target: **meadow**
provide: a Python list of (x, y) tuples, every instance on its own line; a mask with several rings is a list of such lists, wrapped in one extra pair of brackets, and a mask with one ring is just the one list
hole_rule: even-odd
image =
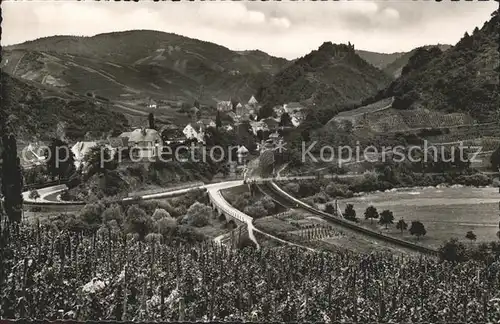
[[(425, 226), (427, 233), (424, 237), (419, 239), (419, 243), (438, 248), (446, 239), (457, 238), (462, 241), (478, 244), (482, 242), (489, 242), (497, 240), (496, 234), (498, 230), (500, 195), (497, 188), (476, 188), (468, 187), (452, 188), (442, 188), (402, 189), (385, 192), (373, 193), (339, 201), (342, 209), (348, 203), (353, 204), (358, 217), (363, 225), (377, 229), (388, 234), (404, 238), (413, 241), (417, 241), (417, 237), (413, 237), (406, 231), (402, 233), (394, 226), (402, 217), (409, 226), (414, 221), (421, 221)], [(389, 208), (394, 214), (394, 224), (387, 229), (377, 224), (375, 219), (373, 222), (364, 219), (364, 210), (371, 205), (375, 206), (379, 212)], [(467, 231), (473, 231), (477, 236), (476, 242), (470, 242), (465, 237)]]

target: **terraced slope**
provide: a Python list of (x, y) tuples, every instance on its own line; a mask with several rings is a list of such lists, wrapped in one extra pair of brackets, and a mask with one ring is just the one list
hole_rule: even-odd
[(402, 110), (409, 110), (419, 108), (440, 111), (444, 113), (464, 113), (483, 122), (488, 122), (498, 117), (498, 108), (500, 100), (499, 88), (500, 56), (498, 50), (499, 28), (499, 22), (498, 10), (492, 14), (491, 19), (483, 25), (481, 29), (476, 28), (471, 35), (466, 34), (455, 46), (443, 52), (438, 47), (428, 48), (419, 48), (410, 58), (407, 65), (403, 68), (401, 76), (382, 91), (364, 103), (372, 103), (391, 96), (395, 96), (394, 108)]
[(203, 103), (210, 104), (231, 98), (247, 102), (260, 85), (288, 64), (287, 60), (274, 57), (258, 51), (236, 52), (215, 44), (172, 34), (154, 31), (130, 31), (104, 34), (88, 37), (59, 36), (44, 38), (4, 48), (2, 67), (9, 74), (39, 83), (83, 94), (91, 92), (112, 100), (139, 97), (167, 100), (191, 102), (197, 99)]

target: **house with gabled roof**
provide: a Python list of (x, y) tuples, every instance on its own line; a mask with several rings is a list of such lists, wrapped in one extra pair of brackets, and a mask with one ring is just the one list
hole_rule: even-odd
[(119, 137), (124, 137), (129, 139), (127, 144), (132, 153), (134, 157), (141, 158), (149, 158), (158, 156), (160, 148), (163, 144), (163, 142), (159, 132), (154, 129), (144, 128), (146, 127), (142, 127), (136, 129), (131, 132), (122, 133)]
[(215, 120), (214, 122), (213, 120), (206, 118), (204, 118), (197, 121), (197, 124), (201, 124), (206, 128), (210, 127), (215, 128), (216, 126)]
[(232, 102), (230, 100), (228, 101), (221, 101), (217, 103), (217, 110), (220, 111), (224, 112), (228, 112), (233, 110)]
[(269, 129), (267, 124), (263, 121), (250, 121), (250, 125), (252, 129), (253, 134), (256, 136), (257, 136), (258, 131), (268, 131)]
[(304, 106), (297, 102), (291, 102), (283, 105), (284, 111), (290, 114), (291, 116), (291, 114), (304, 109)]
[(254, 96), (252, 95), (248, 102), (249, 105), (258, 105), (258, 102)]
[(246, 158), (247, 158), (249, 152), (247, 148), (245, 146), (241, 145), (240, 145), (237, 150), (238, 163), (243, 164), (246, 162)]
[(190, 140), (195, 139), (199, 142), (204, 142), (205, 132), (206, 127), (201, 123), (188, 123), (183, 130), (183, 133), (186, 138), (186, 139)]

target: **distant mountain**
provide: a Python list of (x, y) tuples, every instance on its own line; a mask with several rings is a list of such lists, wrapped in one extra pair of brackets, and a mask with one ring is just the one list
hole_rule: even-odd
[(18, 141), (29, 141), (33, 139), (48, 140), (51, 136), (56, 136), (62, 126), (68, 139), (75, 140), (82, 140), (88, 131), (96, 135), (118, 133), (126, 129), (128, 122), (124, 115), (111, 111), (104, 106), (100, 106), (91, 101), (71, 96), (33, 83), (20, 80), (1, 71), (2, 101), (2, 112), (7, 116), (6, 121), (10, 129), (16, 133)]
[(362, 50), (356, 50), (356, 54), (357, 54), (366, 61), (376, 67), (382, 70), (389, 65), (408, 52), (399, 52), (387, 54), (388, 53), (383, 53), (373, 52)]
[(307, 102), (314, 105), (324, 107), (347, 104), (356, 102), (375, 93), (389, 84), (390, 78), (381, 71), (368, 63), (355, 53), (353, 46), (343, 44), (339, 45), (326, 42), (318, 49), (295, 61), (273, 77), (272, 81), (261, 88), (258, 94), (258, 98), (263, 103), (270, 105), (281, 104), (289, 102)]
[(466, 34), (455, 46), (443, 52), (437, 47), (425, 47), (417, 49), (409, 59), (407, 64), (402, 70), (401, 76), (390, 84), (387, 88), (365, 102), (369, 103), (390, 97), (395, 97), (393, 107), (397, 109), (410, 109), (419, 108), (438, 111), (446, 113), (465, 113), (478, 120), (487, 121), (495, 120), (500, 102), (499, 93), (499, 86), (500, 58), (498, 50), (499, 27), (498, 22), (498, 9), (489, 21), (484, 24), (481, 29), (476, 28), (471, 35)]
[[(403, 53), (392, 62), (382, 67), (383, 71), (389, 75), (395, 78), (399, 77), (403, 68), (408, 62), (410, 58), (417, 52), (417, 48), (409, 52)], [(421, 48), (428, 49), (432, 47), (438, 47), (441, 51), (445, 51), (452, 47), (452, 45), (447, 45), (439, 44), (437, 45), (431, 45), (420, 47)]]
[(201, 64), (217, 71), (248, 73), (264, 72), (275, 73), (288, 63), (286, 59), (273, 57), (261, 51), (234, 52), (220, 45), (175, 34), (149, 30), (133, 30), (131, 31), (105, 33), (90, 37), (60, 36), (46, 37), (16, 45), (6, 47), (6, 49), (21, 49), (44, 52), (53, 52), (109, 61), (116, 63), (137, 65), (145, 63), (172, 68), (182, 72), (186, 71)]
[(289, 63), (287, 60), (271, 56), (259, 51), (236, 52), (215, 44), (164, 32), (142, 30), (102, 34), (91, 37), (59, 36), (43, 38), (4, 48), (2, 68), (10, 74), (40, 83), (83, 93), (90, 92), (114, 100), (125, 100), (142, 97), (147, 98), (177, 100), (191, 102), (197, 99), (208, 104), (231, 98), (242, 100), (248, 100), (262, 82), (269, 79)]

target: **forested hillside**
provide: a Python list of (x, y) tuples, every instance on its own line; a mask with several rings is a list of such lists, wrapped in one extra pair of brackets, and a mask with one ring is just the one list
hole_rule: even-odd
[(498, 21), (498, 11), (496, 11), (490, 20), (484, 24), (481, 29), (476, 28), (471, 35), (465, 33), (464, 37), (453, 47), (444, 52), (436, 47), (418, 49), (410, 59), (402, 71), (402, 75), (374, 97), (364, 103), (374, 102), (384, 98), (395, 96), (395, 101), (393, 107), (399, 109), (423, 108), (446, 112), (464, 112), (479, 120), (491, 121), (496, 114), (499, 104), (499, 71), (500, 59), (498, 49), (499, 30)]
[(280, 104), (297, 101), (306, 101), (313, 105), (324, 107), (324, 106), (353, 103), (375, 93), (387, 85), (390, 80), (383, 72), (366, 62), (355, 53), (353, 46), (341, 44), (339, 45), (326, 42), (318, 49), (299, 59), (277, 74), (270, 84), (263, 85), (258, 94), (258, 99), (268, 105)]
[(124, 130), (127, 124), (126, 118), (121, 114), (113, 112), (90, 101), (73, 99), (57, 96), (56, 94), (14, 78), (1, 71), (2, 101), (2, 111), (7, 117), (7, 123), (14, 132), (19, 140), (27, 140), (35, 138), (42, 139), (47, 139), (56, 134), (59, 122), (65, 124), (66, 136), (71, 139), (82, 139), (88, 131), (100, 133), (117, 132)]

